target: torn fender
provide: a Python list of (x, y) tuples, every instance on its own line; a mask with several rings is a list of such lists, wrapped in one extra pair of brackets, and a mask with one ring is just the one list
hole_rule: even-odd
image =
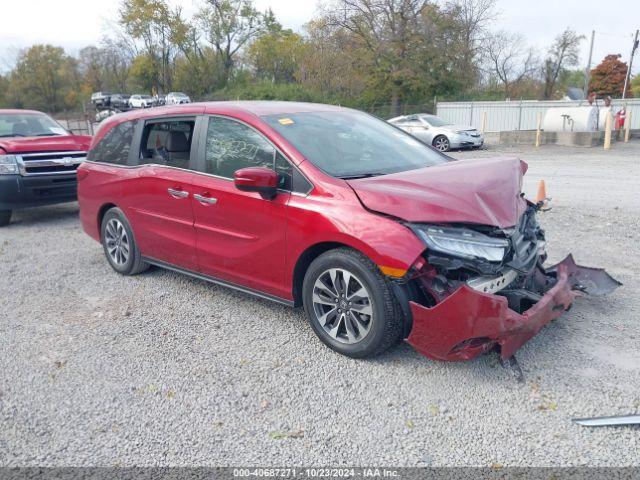
[(521, 314), (508, 308), (507, 297), (477, 291), (465, 285), (436, 305), (429, 308), (410, 301), (413, 322), (412, 329), (407, 340), (416, 350), (428, 357), (440, 360), (457, 361), (472, 359), (498, 345), (502, 359), (510, 358), (522, 345), (539, 332), (542, 327), (569, 309), (578, 292), (600, 295), (611, 292), (621, 284), (607, 274), (604, 270), (578, 266), (570, 255), (558, 264), (545, 270), (546, 275), (555, 280), (555, 284), (530, 308)]

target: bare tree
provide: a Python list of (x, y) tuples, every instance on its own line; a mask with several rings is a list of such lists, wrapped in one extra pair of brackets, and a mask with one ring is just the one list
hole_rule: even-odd
[(513, 87), (518, 85), (526, 79), (532, 76), (538, 68), (538, 61), (534, 48), (527, 48), (524, 43), (524, 37), (520, 34), (515, 34), (503, 31), (494, 34), (486, 40), (485, 59), (486, 69), (490, 75), (496, 78), (502, 84), (506, 98), (513, 94)]
[(586, 37), (579, 35), (568, 27), (564, 32), (559, 35), (549, 49), (547, 56), (544, 62), (543, 71), (545, 85), (544, 86), (544, 99), (552, 99), (557, 81), (561, 73), (569, 66), (574, 66), (578, 64), (579, 58), (579, 49), (581, 41)]
[(455, 28), (457, 32), (457, 41), (455, 47), (458, 57), (459, 71), (464, 72), (466, 85), (472, 85), (476, 83), (478, 72), (478, 59), (481, 47), (485, 45), (485, 40), (490, 36), (489, 27), (498, 15), (495, 8), (496, 0), (451, 0), (446, 5), (446, 12), (456, 20)]

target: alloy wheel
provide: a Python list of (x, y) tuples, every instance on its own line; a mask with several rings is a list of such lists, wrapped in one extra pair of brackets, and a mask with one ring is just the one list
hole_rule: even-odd
[(121, 221), (115, 218), (111, 218), (108, 222), (105, 229), (105, 243), (108, 254), (113, 262), (117, 265), (124, 265), (128, 261), (130, 253), (130, 248), (129, 239), (125, 228)]
[(312, 298), (314, 311), (319, 324), (330, 337), (342, 343), (353, 344), (362, 341), (370, 331), (373, 320), (373, 307), (369, 292), (360, 279), (347, 270), (339, 268), (333, 268), (325, 271), (317, 279), (314, 285)]
[(434, 145), (439, 151), (444, 152), (448, 150), (450, 145), (448, 140), (447, 138), (442, 136), (437, 138)]

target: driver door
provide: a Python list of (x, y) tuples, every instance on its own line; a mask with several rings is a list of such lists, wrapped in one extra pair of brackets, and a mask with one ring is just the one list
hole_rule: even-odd
[(234, 284), (280, 297), (290, 296), (290, 289), (284, 286), (286, 214), (290, 193), (282, 188), (273, 200), (263, 199), (258, 192), (244, 192), (237, 189), (233, 181), (233, 175), (236, 170), (247, 167), (258, 166), (276, 169), (280, 175), (283, 188), (290, 180), (291, 172), (287, 161), (262, 134), (249, 125), (228, 117), (212, 116), (202, 118), (204, 122), (199, 129), (201, 138), (196, 172), (192, 180), (193, 190), (192, 202), (195, 222), (196, 248), (199, 269), (202, 273)]
[(406, 131), (420, 140), (428, 144), (431, 144), (433, 137), (429, 124), (422, 120), (416, 115), (411, 115), (406, 118), (405, 122), (404, 127)]

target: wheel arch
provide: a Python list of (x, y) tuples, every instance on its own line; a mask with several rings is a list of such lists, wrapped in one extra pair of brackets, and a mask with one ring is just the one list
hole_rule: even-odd
[(434, 136), (431, 142), (431, 146), (435, 146), (436, 141), (438, 138), (443, 137), (450, 143), (450, 139), (449, 138), (446, 134), (443, 133), (439, 133)]
[(101, 206), (98, 211), (97, 218), (97, 231), (100, 232), (103, 219), (105, 214), (112, 208), (117, 208), (117, 205), (113, 203), (106, 203)]
[(319, 256), (328, 251), (340, 248), (348, 248), (360, 251), (352, 246), (345, 243), (333, 241), (324, 241), (312, 245), (306, 248), (298, 258), (293, 270), (292, 281), (292, 292), (295, 306), (302, 306), (302, 288), (304, 277), (309, 266)]

